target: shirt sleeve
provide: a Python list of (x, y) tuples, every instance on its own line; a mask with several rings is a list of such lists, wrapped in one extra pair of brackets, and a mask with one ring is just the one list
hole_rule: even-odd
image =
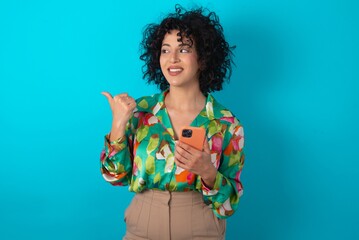
[(239, 124), (232, 124), (229, 128), (224, 137), (223, 142), (224, 147), (222, 152), (220, 165), (218, 169), (213, 189), (208, 188), (202, 183), (202, 194), (203, 192), (205, 203), (212, 204), (212, 208), (216, 216), (220, 218), (226, 218), (232, 215), (237, 208), (238, 208), (239, 200), (243, 192), (243, 188), (240, 179), (241, 172), (244, 164), (244, 151), (243, 153), (244, 140), (243, 127)]
[(102, 175), (106, 181), (114, 185), (118, 185), (122, 186), (129, 185), (131, 181), (133, 158), (133, 141), (134, 133), (133, 126), (134, 122), (134, 117), (132, 117), (126, 126), (125, 135), (114, 141), (110, 142), (110, 134), (105, 135), (105, 144), (100, 156), (101, 170)]

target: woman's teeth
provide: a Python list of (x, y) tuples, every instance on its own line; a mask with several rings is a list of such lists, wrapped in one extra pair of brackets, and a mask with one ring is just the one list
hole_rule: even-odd
[(171, 69), (173, 68), (169, 69), (170, 72), (179, 72), (183, 70), (181, 69), (173, 69), (175, 68)]

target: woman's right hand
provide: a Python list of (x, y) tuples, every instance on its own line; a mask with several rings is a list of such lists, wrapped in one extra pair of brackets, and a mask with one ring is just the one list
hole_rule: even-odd
[(134, 98), (131, 97), (126, 93), (119, 94), (113, 97), (110, 93), (106, 92), (101, 92), (101, 94), (105, 96), (107, 99), (109, 103), (112, 113), (113, 117), (112, 126), (110, 137), (110, 141), (113, 141), (125, 135), (125, 131), (126, 125), (129, 120), (131, 117), (136, 106), (136, 102)]

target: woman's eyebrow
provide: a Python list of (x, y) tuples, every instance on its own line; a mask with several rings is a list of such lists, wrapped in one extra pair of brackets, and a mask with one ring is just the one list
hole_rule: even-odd
[(182, 43), (177, 46), (183, 47), (187, 47), (191, 48), (192, 46), (189, 44), (186, 43)]
[[(177, 46), (182, 47), (187, 47), (191, 48), (192, 46), (190, 44), (184, 43), (182, 43)], [(163, 43), (162, 46), (166, 46), (170, 47), (171, 45), (167, 43)]]

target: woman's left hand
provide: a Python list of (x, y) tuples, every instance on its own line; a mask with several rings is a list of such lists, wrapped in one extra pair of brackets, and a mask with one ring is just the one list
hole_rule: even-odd
[(182, 142), (178, 141), (176, 145), (175, 157), (175, 161), (178, 166), (191, 172), (197, 175), (201, 176), (202, 180), (205, 182), (207, 187), (213, 187), (215, 181), (217, 170), (213, 165), (211, 161), (211, 153), (207, 139), (206, 138), (203, 147), (203, 151), (198, 150), (187, 144)]

